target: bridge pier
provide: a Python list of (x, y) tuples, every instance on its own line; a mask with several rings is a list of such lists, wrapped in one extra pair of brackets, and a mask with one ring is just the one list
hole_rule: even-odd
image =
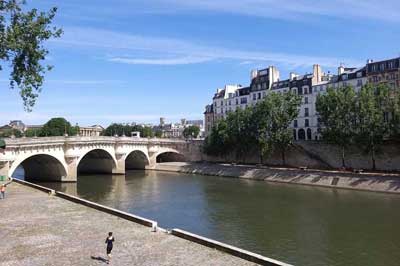
[(117, 154), (116, 157), (117, 160), (115, 168), (113, 168), (112, 173), (112, 174), (117, 175), (125, 175), (126, 171), (125, 166), (125, 155), (123, 154)]

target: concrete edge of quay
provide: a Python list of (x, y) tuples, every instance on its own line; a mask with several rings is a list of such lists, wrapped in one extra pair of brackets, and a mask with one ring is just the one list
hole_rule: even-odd
[(174, 229), (171, 231), (172, 235), (173, 235), (184, 239), (193, 242), (212, 248), (214, 248), (218, 250), (232, 255), (261, 265), (272, 266), (293, 266), (288, 264), (254, 253), (214, 240), (201, 236), (179, 229)]
[[(281, 169), (266, 167), (261, 167), (246, 165), (237, 165), (189, 162), (186, 162), (181, 165), (174, 165), (174, 163), (167, 163), (164, 165), (159, 165), (153, 170), (158, 171), (173, 172), (230, 178), (236, 178), (249, 180), (260, 181), (293, 185), (309, 186), (336, 189), (340, 189), (370, 192), (394, 194), (400, 195), (400, 179), (397, 175), (387, 176), (377, 174), (373, 176), (369, 174), (361, 174), (319, 171), (314, 169), (309, 170), (295, 169)], [(290, 178), (281, 178), (286, 175), (291, 176)], [(391, 184), (394, 180), (395, 183)]]
[(207, 247), (216, 249), (220, 251), (242, 259), (262, 265), (271, 266), (293, 266), (276, 260), (242, 249), (217, 241), (179, 229), (174, 229), (169, 232), (168, 230), (158, 227), (158, 222), (112, 208), (89, 201), (57, 191), (39, 185), (15, 178), (10, 178), (12, 182), (15, 182), (22, 185), (27, 186), (45, 193), (56, 196), (65, 200), (104, 212), (132, 222), (140, 224), (147, 227), (151, 227), (153, 232), (157, 231), (157, 230), (165, 233), (169, 233), (175, 236)]

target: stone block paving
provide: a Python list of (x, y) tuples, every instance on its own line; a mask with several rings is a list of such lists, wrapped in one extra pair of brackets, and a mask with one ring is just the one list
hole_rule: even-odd
[(104, 242), (109, 231), (113, 232), (116, 240), (110, 265), (127, 265), (150, 266), (168, 265), (175, 266), (181, 265), (246, 266), (255, 264), (213, 249), (161, 232), (153, 233), (150, 228), (56, 197), (16, 183), (11, 183), (7, 188), (6, 199), (0, 199), (0, 265), (9, 266), (80, 265), (84, 266), (93, 265), (107, 265), (102, 259), (106, 258)]

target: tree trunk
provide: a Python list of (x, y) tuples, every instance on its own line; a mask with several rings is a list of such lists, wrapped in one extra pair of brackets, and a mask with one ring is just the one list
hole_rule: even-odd
[(342, 146), (342, 168), (345, 169), (346, 168), (345, 161), (345, 146)]
[(282, 165), (285, 166), (286, 165), (285, 150), (286, 149), (282, 149), (281, 151)]
[(376, 170), (376, 166), (375, 153), (375, 148), (373, 145), (372, 150), (372, 170)]

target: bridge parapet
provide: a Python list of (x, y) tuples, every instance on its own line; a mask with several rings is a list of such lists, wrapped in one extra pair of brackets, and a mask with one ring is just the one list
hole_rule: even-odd
[[(147, 138), (125, 137), (109, 137), (105, 136), (91, 137), (86, 137), (72, 136), (70, 137), (46, 137), (26, 138), (6, 139), (6, 149), (0, 151), (0, 175), (5, 175), (12, 176), (18, 166), (26, 164), (26, 160), (36, 156), (42, 156), (42, 158), (36, 158), (35, 161), (46, 161), (47, 164), (57, 162), (61, 165), (53, 168), (52, 173), (59, 169), (58, 172), (64, 175), (59, 177), (60, 181), (76, 181), (78, 168), (80, 161), (89, 153), (96, 150), (101, 151), (103, 155), (96, 154), (92, 161), (99, 158), (98, 164), (104, 163), (105, 153), (113, 162), (113, 174), (125, 174), (125, 161), (132, 152), (141, 152), (144, 159), (148, 161), (146, 168), (153, 168), (157, 160), (157, 156), (164, 153), (173, 153), (182, 155), (186, 160), (191, 161), (201, 160), (201, 141), (191, 140)], [(43, 156), (51, 157), (55, 160), (50, 159), (44, 160)], [(45, 165), (36, 171), (39, 173), (43, 167), (48, 167)]]

